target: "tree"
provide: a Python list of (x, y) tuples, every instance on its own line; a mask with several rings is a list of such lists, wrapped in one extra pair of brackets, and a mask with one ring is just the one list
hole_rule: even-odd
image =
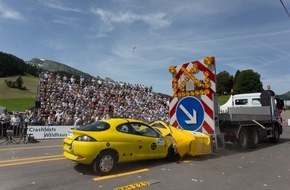
[(10, 54), (4, 53), (0, 51), (0, 77), (14, 76), (19, 75), (29, 74), (34, 76), (38, 76), (41, 71), (42, 70), (36, 67), (37, 66), (30, 65), (26, 63), (21, 59), (15, 56)]
[(232, 88), (233, 88), (233, 78), (227, 71), (223, 71), (219, 73), (218, 73), (216, 77), (217, 83), (217, 93), (221, 95), (225, 94), (229, 94), (230, 93)]
[(240, 73), (240, 70), (237, 70), (233, 79), (233, 85), (235, 83), (237, 78)]
[(249, 93), (259, 92), (263, 91), (263, 87), (262, 83), (260, 79), (260, 75), (252, 70), (250, 69), (248, 70), (244, 70), (240, 72), (236, 76), (234, 86), (234, 94)]
[(20, 76), (16, 79), (15, 84), (16, 88), (21, 89), (23, 88), (23, 80), (21, 76)]
[(23, 86), (23, 80), (21, 76), (20, 76), (15, 80), (17, 81), (10, 81), (6, 80), (4, 81), (8, 87), (15, 88), (17, 88), (21, 90), (26, 90), (26, 88), (27, 87)]

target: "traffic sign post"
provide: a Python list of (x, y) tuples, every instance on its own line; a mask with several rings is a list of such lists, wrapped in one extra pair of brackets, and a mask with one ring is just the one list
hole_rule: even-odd
[(172, 75), (172, 82), (173, 96), (169, 100), (169, 105), (170, 125), (177, 127), (183, 128), (192, 131), (196, 131), (208, 134), (215, 134), (216, 126), (214, 118), (215, 118), (215, 109), (214, 102), (216, 89), (215, 58), (213, 57), (206, 57), (202, 60), (188, 62), (181, 65), (173, 66), (169, 66), (169, 71)]
[(211, 135), (212, 141), (217, 148), (220, 141), (223, 147), (224, 145), (224, 137), (222, 133), (220, 133), (219, 124), (216, 119), (217, 114), (216, 112), (217, 108), (216, 91), (216, 80), (215, 57), (207, 57), (202, 60), (188, 62), (181, 65), (173, 66), (169, 66), (169, 71), (172, 75), (172, 84), (173, 96), (169, 98), (169, 115), (170, 117), (169, 124), (175, 127), (194, 132), (199, 132)]
[(195, 98), (197, 97), (188, 96), (181, 99), (178, 103), (176, 107), (176, 118), (178, 123), (181, 128), (192, 131), (197, 131), (201, 128), (204, 121), (204, 109), (202, 104), (199, 99)]

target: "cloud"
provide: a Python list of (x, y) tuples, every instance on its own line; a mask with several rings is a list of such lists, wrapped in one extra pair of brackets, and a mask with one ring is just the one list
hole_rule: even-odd
[(64, 25), (69, 26), (74, 28), (78, 28), (80, 27), (78, 21), (79, 23), (79, 19), (77, 18), (64, 17), (60, 17), (58, 18), (54, 20), (53, 19), (53, 23), (61, 24)]
[(53, 2), (54, 1), (43, 0), (38, 1), (43, 5), (47, 7), (59, 10), (65, 11), (80, 12), (82, 11), (80, 9), (72, 8), (69, 7), (61, 4), (57, 1)]
[(265, 77), (262, 77), (261, 80), (263, 83), (264, 89), (266, 89), (266, 85), (270, 84), (272, 89), (278, 94), (284, 93), (289, 91), (289, 89), (287, 86), (285, 89), (285, 84), (289, 84), (290, 82), (290, 78), (289, 74), (283, 74), (285, 75), (281, 75), (278, 77), (273, 75)]
[(169, 26), (172, 23), (169, 20), (165, 19), (165, 15), (166, 16), (164, 13), (156, 13), (158, 14), (153, 14), (141, 16), (141, 20), (143, 20), (153, 28), (161, 28)]
[(0, 18), (3, 17), (1, 18), (16, 20), (21, 20), (23, 19), (20, 13), (3, 4), (0, 4)]
[(118, 12), (116, 13), (112, 11), (109, 11), (98, 8), (99, 9), (92, 9), (92, 11), (95, 15), (100, 16), (103, 22), (110, 26), (114, 23), (123, 23), (130, 24), (134, 22), (141, 21), (142, 21), (149, 25), (150, 27), (155, 29), (169, 26), (172, 23), (167, 19), (166, 18), (166, 14), (162, 12), (154, 14), (146, 14), (142, 15), (140, 14), (136, 14), (132, 12)]
[[(171, 91), (171, 81), (168, 69), (170, 65), (178, 65), (189, 61), (202, 59), (204, 56), (211, 55), (216, 57), (218, 72), (225, 70), (234, 75), (237, 70), (251, 69), (260, 74), (264, 84), (270, 83), (277, 94), (285, 92), (289, 85), (289, 61), (290, 57), (289, 48), (290, 33), (289, 20), (279, 2), (266, 0), (256, 1), (248, 0), (240, 1), (224, 0), (218, 3), (214, 0), (195, 2), (191, 0), (175, 1), (160, 0), (156, 1), (134, 1), (130, 0), (118, 1), (114, 0), (102, 1), (42, 0), (28, 0), (22, 1), (0, 0), (0, 20), (19, 19), (23, 18), (28, 21), (24, 23), (8, 24), (0, 28), (0, 34), (7, 37), (2, 39), (0, 45), (2, 50), (19, 56), (28, 60), (32, 57), (43, 57), (53, 60), (60, 60), (65, 64), (69, 64), (94, 75), (102, 75), (117, 80), (153, 84), (157, 91)], [(290, 0), (283, 0), (284, 4), (288, 7)], [(25, 50), (16, 48), (15, 44), (20, 47), (26, 46)]]

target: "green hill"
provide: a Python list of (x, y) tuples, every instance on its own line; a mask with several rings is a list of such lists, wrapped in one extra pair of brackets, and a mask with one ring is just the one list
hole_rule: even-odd
[(22, 90), (8, 87), (5, 83), (5, 80), (15, 81), (19, 76), (15, 76), (11, 77), (1, 77), (0, 80), (0, 106), (4, 106), (5, 107), (10, 111), (19, 111), (23, 112), (24, 111), (28, 108), (33, 107), (35, 104), (37, 89), (39, 81), (38, 77), (28, 76), (22, 76), (23, 82), (23, 84), (26, 88), (26, 90)]
[(23, 82), (23, 84), (26, 88), (26, 90), (22, 90), (8, 87), (5, 83), (5, 80), (15, 81), (19, 76), (15, 76), (13, 77), (1, 77), (0, 80), (0, 91), (1, 91), (0, 95), (0, 99), (22, 98), (36, 98), (37, 88), (39, 81), (40, 80), (36, 77), (30, 76), (22, 76)]

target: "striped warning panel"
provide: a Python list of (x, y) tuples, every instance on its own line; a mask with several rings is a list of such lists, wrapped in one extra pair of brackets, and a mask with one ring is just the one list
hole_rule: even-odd
[[(178, 103), (181, 98), (188, 96), (194, 96), (200, 100), (203, 106), (205, 114), (204, 121), (201, 129), (203, 133), (211, 134), (215, 134), (214, 109), (214, 101), (216, 90), (216, 79), (215, 62), (214, 57), (206, 57), (204, 60), (194, 61), (177, 66), (171, 66), (169, 70), (172, 74), (172, 80), (173, 96), (169, 100), (169, 107), (170, 125), (178, 127), (178, 124), (176, 116), (176, 108)], [(188, 81), (192, 81), (195, 85), (201, 87), (197, 90), (186, 90), (185, 86)], [(203, 80), (198, 79), (194, 75), (198, 73), (203, 73), (204, 77)]]

